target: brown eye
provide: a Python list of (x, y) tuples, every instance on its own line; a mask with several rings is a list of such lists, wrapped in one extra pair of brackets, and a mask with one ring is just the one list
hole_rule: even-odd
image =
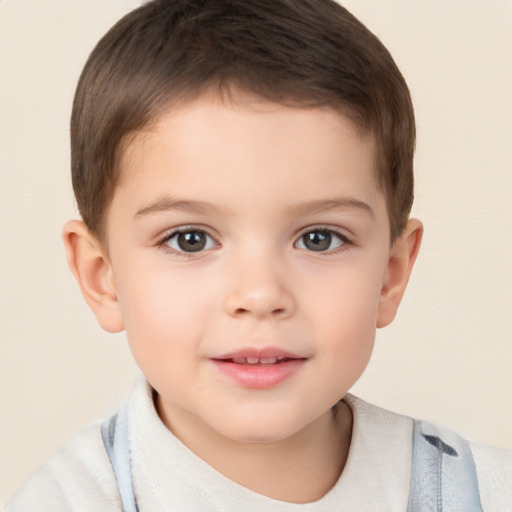
[(346, 243), (346, 240), (340, 235), (330, 230), (317, 229), (305, 233), (297, 242), (296, 246), (299, 248), (317, 252), (327, 251), (335, 249)]
[(188, 230), (186, 231), (179, 231), (171, 235), (164, 243), (171, 248), (179, 252), (184, 252), (191, 253), (213, 248), (216, 244), (209, 235), (203, 231), (199, 230)]

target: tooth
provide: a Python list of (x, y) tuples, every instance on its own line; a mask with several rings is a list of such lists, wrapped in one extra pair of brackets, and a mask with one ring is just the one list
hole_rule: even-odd
[(261, 360), (258, 358), (252, 357), (248, 357), (247, 359), (247, 363), (252, 364), (256, 364)]
[(247, 359), (243, 357), (239, 357), (241, 358), (233, 358), (233, 362), (239, 364), (243, 364), (247, 363)]
[(268, 358), (264, 358), (260, 359), (260, 362), (263, 364), (272, 364), (276, 363), (277, 359), (278, 358), (272, 357)]

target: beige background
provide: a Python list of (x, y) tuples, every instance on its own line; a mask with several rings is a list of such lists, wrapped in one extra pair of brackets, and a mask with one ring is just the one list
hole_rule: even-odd
[[(373, 361), (354, 391), (364, 398), (394, 410), (451, 426), (471, 439), (512, 448), (512, 351), (510, 321), (512, 314), (512, 2), (508, 0), (351, 0), (343, 3), (380, 36), (391, 51), (408, 80), (416, 105), (419, 133), (416, 164), (417, 196), (414, 214), (424, 220), (426, 231), (423, 248), (397, 321), (379, 334)], [(0, 506), (42, 461), (87, 423), (106, 414), (129, 392), (138, 374), (122, 336), (103, 334), (88, 311), (66, 267), (59, 232), (66, 219), (76, 216), (69, 178), (68, 121), (72, 97), (79, 72), (94, 43), (115, 20), (140, 2), (133, 0), (0, 0), (0, 184)]]

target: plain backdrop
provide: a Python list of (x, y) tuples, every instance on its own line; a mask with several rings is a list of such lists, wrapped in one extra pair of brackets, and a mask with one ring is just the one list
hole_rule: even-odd
[[(383, 40), (395, 58), (411, 88), (417, 114), (416, 201), (413, 213), (425, 223), (424, 244), (398, 317), (392, 326), (378, 332), (376, 349), (370, 365), (353, 392), (367, 400), (399, 412), (434, 421), (456, 430), (471, 439), (512, 448), (512, 350), (510, 322), (512, 311), (512, 2), (508, 0), (353, 0), (342, 2)], [(139, 375), (123, 336), (103, 333), (82, 299), (66, 265), (60, 234), (64, 221), (77, 216), (69, 178), (68, 122), (74, 89), (83, 64), (96, 41), (119, 17), (140, 3), (134, 0), (0, 0), (0, 507), (35, 468), (86, 424), (109, 413), (128, 395)]]

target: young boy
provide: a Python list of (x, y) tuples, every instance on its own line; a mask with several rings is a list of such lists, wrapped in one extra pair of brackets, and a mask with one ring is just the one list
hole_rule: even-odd
[(88, 60), (77, 89), (71, 124), (73, 185), (83, 221), (70, 221), (63, 232), (69, 264), (100, 325), (109, 332), (126, 331), (131, 350), (146, 379), (115, 417), (87, 428), (34, 475), (6, 509), (10, 512), (33, 510), (166, 510), (358, 510), (511, 510), (512, 457), (508, 452), (468, 444), (453, 433), (371, 406), (347, 393), (367, 366), (377, 327), (387, 326), (395, 316), (421, 243), (422, 223), (409, 217), (413, 194), (412, 164), (415, 135), (413, 112), (407, 85), (383, 45), (341, 6), (329, 0), (154, 0), (127, 15), (102, 39)]

